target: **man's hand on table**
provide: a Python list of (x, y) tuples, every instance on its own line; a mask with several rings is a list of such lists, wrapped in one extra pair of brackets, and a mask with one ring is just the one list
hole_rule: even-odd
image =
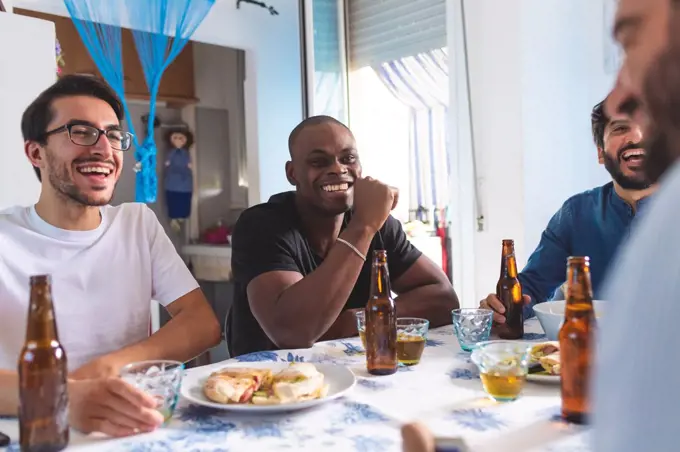
[(137, 389), (119, 378), (101, 378), (97, 379), (69, 380), (69, 422), (72, 427), (84, 433), (99, 432), (115, 437), (119, 437), (152, 431), (163, 423), (163, 416), (155, 409), (156, 401), (150, 396)]
[[(489, 294), (486, 298), (480, 302), (479, 307), (482, 309), (490, 309), (494, 312), (493, 315), (493, 328), (497, 325), (504, 324), (506, 320), (505, 316), (503, 315), (505, 312), (505, 308), (502, 303), (495, 294)], [(532, 299), (527, 295), (523, 295), (523, 299), (524, 305), (529, 305)]]

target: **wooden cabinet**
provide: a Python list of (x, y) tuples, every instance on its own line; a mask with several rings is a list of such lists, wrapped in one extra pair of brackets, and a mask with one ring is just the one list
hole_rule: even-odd
[[(56, 35), (61, 45), (65, 64), (62, 70), (63, 74), (83, 73), (101, 75), (89, 54), (70, 18), (15, 8), (13, 13), (51, 21), (55, 23)], [(190, 41), (169, 67), (164, 71), (159, 89), (158, 100), (174, 104), (184, 104), (195, 103), (199, 100), (195, 97), (194, 71), (192, 41)], [(145, 80), (142, 66), (137, 53), (132, 32), (128, 29), (122, 29), (122, 51), (126, 97), (130, 99), (149, 99), (149, 93)]]

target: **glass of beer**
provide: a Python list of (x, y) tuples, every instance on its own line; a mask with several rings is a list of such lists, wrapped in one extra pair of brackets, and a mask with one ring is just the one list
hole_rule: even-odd
[(427, 333), (429, 328), (429, 321), (421, 318), (397, 318), (397, 357), (400, 364), (408, 366), (415, 365), (419, 363), (426, 344)]
[(357, 329), (363, 346), (366, 350), (366, 346), (365, 323), (365, 310), (360, 310), (355, 313), (357, 324)]
[(163, 416), (166, 423), (169, 421), (173, 414), (179, 396), (184, 369), (184, 365), (182, 362), (167, 360), (156, 360), (131, 363), (123, 367), (120, 373), (123, 380), (148, 394), (157, 400), (157, 409)]
[(472, 361), (477, 365), (480, 371), (480, 378), (486, 392), (491, 399), (500, 402), (514, 401), (519, 396), (524, 385), (528, 369), (529, 353), (532, 345), (515, 341), (489, 341), (478, 344), (471, 356)]

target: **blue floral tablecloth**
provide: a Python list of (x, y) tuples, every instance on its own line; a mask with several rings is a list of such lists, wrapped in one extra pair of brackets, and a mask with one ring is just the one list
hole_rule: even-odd
[[(190, 404), (182, 400), (169, 424), (153, 433), (122, 439), (103, 438), (95, 435), (84, 436), (73, 432), (69, 451), (125, 452), (198, 451), (217, 452), (238, 451), (257, 452), (270, 450), (315, 451), (331, 450), (368, 452), (401, 451), (400, 425), (407, 421), (420, 420), (430, 427), (436, 435), (461, 437), (471, 451), (551, 451), (588, 451), (587, 430), (560, 422), (560, 404), (559, 385), (527, 382), (522, 395), (517, 401), (503, 404), (490, 401), (483, 391), (476, 366), (471, 362), (469, 354), (461, 351), (451, 326), (431, 330), (420, 365), (404, 367), (392, 376), (374, 377), (365, 371), (365, 354), (358, 338), (320, 343), (310, 349), (251, 353), (226, 362), (276, 361), (285, 362), (297, 361), (335, 363), (349, 366), (358, 377), (357, 385), (348, 396), (308, 410), (280, 415), (237, 415)], [(535, 319), (527, 322), (525, 340), (540, 340), (545, 338)], [(17, 439), (17, 419), (0, 419), (0, 430)], [(16, 444), (12, 444), (7, 451), (18, 451)], [(218, 369), (224, 363), (210, 365)]]

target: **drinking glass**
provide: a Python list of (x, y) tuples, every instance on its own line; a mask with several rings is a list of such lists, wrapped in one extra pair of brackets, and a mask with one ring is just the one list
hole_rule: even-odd
[(397, 356), (399, 363), (408, 366), (415, 365), (419, 363), (425, 347), (428, 329), (429, 329), (429, 321), (421, 318), (397, 318)]
[(356, 319), (357, 323), (357, 329), (364, 349), (366, 349), (365, 325), (365, 310), (360, 310), (355, 312)]
[(168, 360), (155, 360), (130, 363), (122, 368), (120, 373), (123, 380), (148, 394), (157, 400), (157, 409), (163, 415), (165, 423), (172, 417), (178, 398), (180, 391), (184, 368), (184, 364), (181, 362)]
[(529, 353), (531, 349), (531, 344), (514, 341), (490, 341), (479, 343), (470, 357), (479, 369), (481, 381), (486, 392), (490, 398), (496, 401), (503, 402), (515, 400), (520, 394), (525, 382), (528, 369)]
[(493, 316), (493, 311), (488, 309), (466, 308), (461, 309), (456, 309), (452, 311), (453, 328), (462, 350), (467, 351), (474, 349), (476, 344), (488, 340), (490, 336)]

